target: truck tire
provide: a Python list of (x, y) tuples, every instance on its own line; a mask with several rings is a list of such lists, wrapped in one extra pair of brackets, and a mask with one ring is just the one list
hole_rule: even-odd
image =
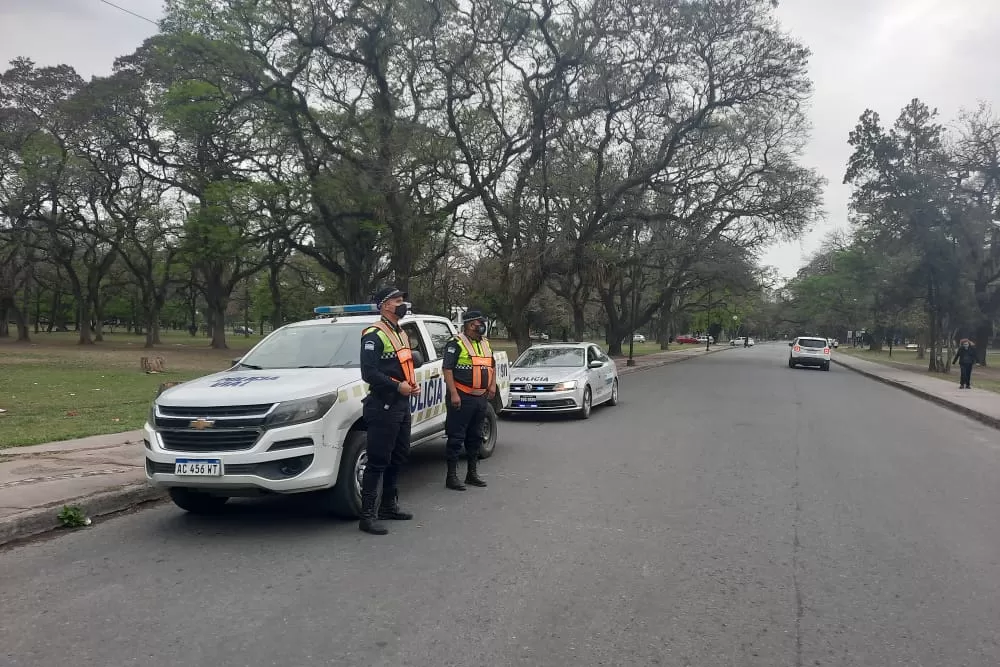
[(175, 487), (169, 489), (169, 496), (176, 506), (192, 514), (212, 514), (218, 512), (230, 498), (223, 496), (213, 495), (207, 492), (186, 488)]
[(494, 453), (498, 438), (499, 420), (494, 406), (491, 403), (487, 408), (486, 417), (484, 421), (484, 440), (480, 448), (478, 459), (485, 459), (491, 457)]
[(367, 459), (367, 435), (365, 431), (355, 430), (349, 433), (344, 442), (337, 482), (333, 488), (320, 492), (327, 496), (326, 503), (328, 510), (336, 516), (345, 519), (357, 519), (360, 515), (361, 507), (360, 484), (359, 474), (363, 472), (363, 467)]

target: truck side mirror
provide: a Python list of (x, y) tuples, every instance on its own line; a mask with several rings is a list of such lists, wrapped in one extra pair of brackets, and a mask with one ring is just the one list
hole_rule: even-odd
[(425, 363), (425, 359), (420, 351), (416, 349), (411, 350), (414, 368), (419, 368)]

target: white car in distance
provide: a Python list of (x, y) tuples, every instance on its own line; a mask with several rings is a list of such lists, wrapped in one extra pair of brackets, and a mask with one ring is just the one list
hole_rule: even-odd
[(575, 413), (581, 419), (589, 418), (593, 406), (601, 404), (618, 405), (619, 385), (617, 366), (598, 346), (590, 343), (550, 343), (531, 346), (510, 367), (510, 401), (504, 411), (511, 414), (544, 412)]
[(789, 369), (798, 366), (812, 366), (819, 367), (826, 371), (830, 371), (831, 357), (831, 349), (828, 339), (815, 337), (798, 337), (788, 344), (791, 348), (788, 363)]

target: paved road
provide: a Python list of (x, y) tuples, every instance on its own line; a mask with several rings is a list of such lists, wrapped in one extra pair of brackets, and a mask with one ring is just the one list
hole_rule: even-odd
[(7, 666), (121, 666), (492, 665), (738, 666), (891, 665), (1000, 665), (1000, 449), (996, 432), (848, 371), (788, 370), (783, 346), (758, 345), (624, 378), (620, 407), (595, 410), (591, 421), (504, 422), (498, 455), (484, 465), (491, 487), (459, 494), (444, 490), (440, 447), (419, 455), (401, 496), (419, 518), (384, 539), (361, 535), (352, 524), (328, 522), (288, 503), (244, 505), (216, 519), (192, 518), (166, 506), (117, 519), (78, 533), (0, 554), (0, 664)]

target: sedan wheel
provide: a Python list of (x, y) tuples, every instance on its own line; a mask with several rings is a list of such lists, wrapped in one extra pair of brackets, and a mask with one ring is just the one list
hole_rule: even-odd
[(582, 406), (577, 415), (581, 419), (588, 419), (590, 416), (592, 408), (592, 395), (591, 388), (587, 386), (584, 392)]
[(611, 397), (608, 402), (608, 405), (613, 406), (618, 405), (619, 399), (619, 383), (616, 378), (613, 382)]

